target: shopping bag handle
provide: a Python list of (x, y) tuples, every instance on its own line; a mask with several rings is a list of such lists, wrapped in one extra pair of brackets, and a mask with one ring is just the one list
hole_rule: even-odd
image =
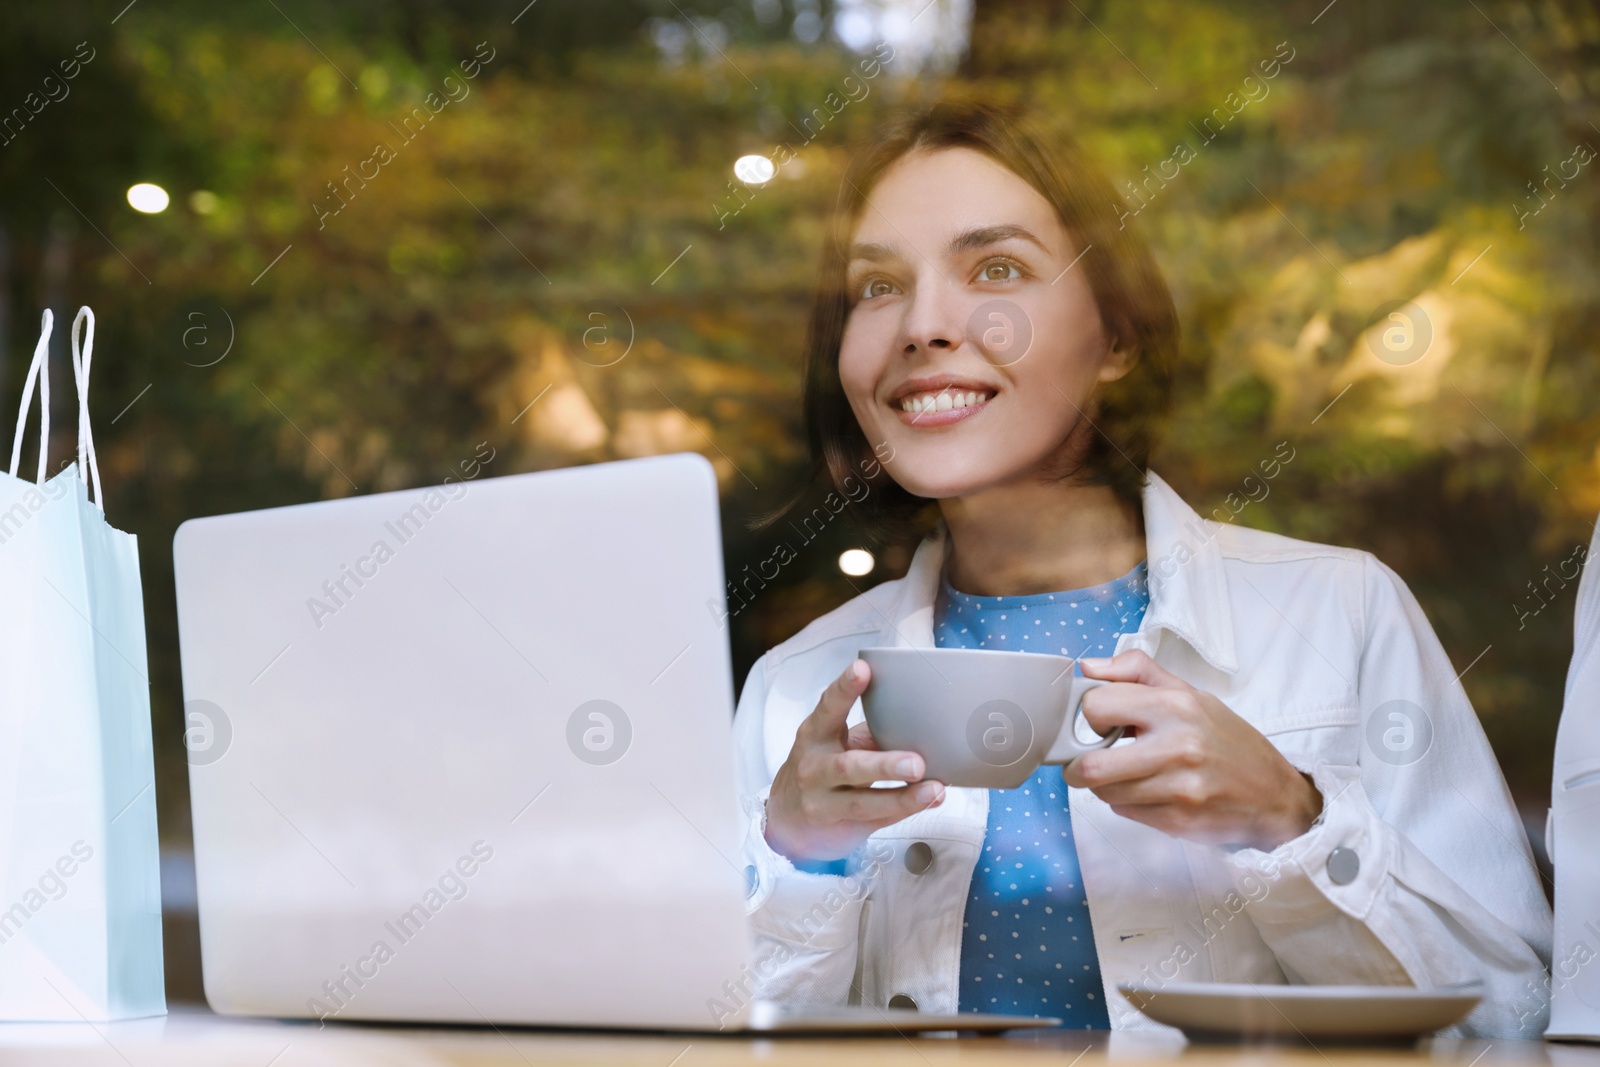
[(53, 328), (53, 312), (48, 308), (43, 311), (40, 336), (36, 345), (21, 397), (8, 473), (15, 478), (19, 468), (23, 435), (37, 377), (39, 383), (41, 398), (40, 434), (38, 452), (37, 484), (43, 486), (46, 479), (46, 465), (49, 430), (50, 401), (48, 367), (48, 344)]
[[(80, 478), (87, 487), (92, 483), (92, 500), (103, 513), (103, 506), (100, 477), (90, 421), (88, 401), (90, 368), (94, 343), (95, 321), (92, 310), (86, 305), (81, 307), (74, 321), (71, 332), (71, 344), (74, 374), (77, 387), (79, 404), (78, 433), (78, 461)], [(80, 351), (80, 327), (87, 321), (87, 328)]]
[[(70, 334), (73, 369), (78, 395), (78, 435), (77, 454), (80, 478), (86, 486), (92, 486), (92, 502), (103, 512), (101, 483), (88, 408), (88, 388), (95, 329), (94, 314), (88, 306), (82, 306), (74, 320)], [(53, 313), (46, 308), (42, 316), (41, 331), (24, 386), (14, 436), (9, 473), (15, 477), (19, 468), (23, 435), (37, 377), (41, 402), (38, 464), (36, 482), (42, 487), (46, 480), (48, 443), (50, 430), (50, 403), (48, 361), (49, 340), (53, 331)]]

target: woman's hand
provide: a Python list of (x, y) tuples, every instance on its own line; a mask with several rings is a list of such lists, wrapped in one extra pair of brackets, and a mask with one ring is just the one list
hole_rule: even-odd
[(1067, 785), (1090, 788), (1118, 814), (1145, 823), (1171, 835), (1212, 844), (1245, 845), (1268, 851), (1306, 832), (1322, 809), (1322, 798), (1309, 777), (1292, 766), (1264, 735), (1210, 694), (1198, 690), (1159, 666), (1146, 652), (1134, 650), (1106, 659), (1080, 659), (1084, 675), (1115, 683), (1090, 689), (1083, 701), (1084, 719), (1101, 735), (1122, 724), (1137, 737), (1133, 744), (1090, 751), (1072, 762), (1063, 772)]
[[(790, 755), (776, 775), (768, 797), (765, 836), (771, 848), (793, 861), (832, 860), (847, 856), (874, 831), (943, 801), (945, 787), (937, 781), (920, 781), (925, 769), (921, 756), (910, 752), (879, 752), (865, 722), (847, 730), (844, 724), (851, 708), (871, 677), (866, 663), (858, 658), (824, 691), (813, 713), (800, 723)], [(873, 781), (898, 780), (913, 784), (893, 788), (871, 789)]]

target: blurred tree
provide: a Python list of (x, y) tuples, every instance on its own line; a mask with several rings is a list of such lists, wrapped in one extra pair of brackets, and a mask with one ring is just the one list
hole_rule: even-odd
[[(955, 89), (1039, 102), (1099, 156), (1164, 263), (1187, 329), (1183, 400), (1158, 468), (1206, 515), (1377, 551), (1417, 588), (1528, 805), (1548, 789), (1549, 750), (1570, 638), (1570, 594), (1529, 616), (1527, 586), (1583, 539), (1600, 504), (1600, 365), (1594, 350), (1597, 181), (1589, 166), (1529, 197), (1595, 130), (1595, 21), (1580, 5), (1311, 3), (977, 3), (968, 58), (954, 76), (907, 79), (893, 60), (835, 115), (824, 103), (862, 58), (812, 30), (834, 6), (771, 0), (743, 5), (617, 0), (583, 4), (422, 0), (220, 6), (175, 0), (160, 5), (72, 4), (0, 14), (0, 110), (19, 106), (86, 40), (96, 57), (0, 151), (1, 396), (15, 396), (40, 307), (93, 304), (102, 319), (93, 397), (109, 518), (142, 538), (166, 834), (188, 834), (169, 538), (191, 516), (425, 484), (490, 442), (493, 474), (690, 448), (708, 455), (724, 487), (728, 574), (768, 559), (786, 537), (800, 553), (732, 622), (737, 671), (811, 618), (907, 564), (904, 548), (884, 551), (868, 579), (840, 575), (836, 554), (861, 540), (846, 518), (813, 542), (742, 523), (791, 494), (803, 472), (798, 396), (801, 339), (825, 216), (849, 145), (892, 103)], [(788, 142), (796, 155), (764, 186), (738, 183), (731, 163)], [(174, 196), (165, 214), (136, 215), (122, 198), (134, 181), (157, 181)], [(1283, 442), (1294, 456), (1268, 480), (1261, 469)], [(74, 424), (63, 409), (55, 455), (65, 456)], [(59, 346), (56, 397), (71, 395)]]

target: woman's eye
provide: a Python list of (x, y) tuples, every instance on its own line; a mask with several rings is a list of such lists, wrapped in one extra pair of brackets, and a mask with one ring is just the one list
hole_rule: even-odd
[(1022, 274), (1017, 269), (1015, 265), (1005, 261), (995, 261), (985, 266), (981, 272), (982, 279), (986, 281), (1005, 281), (1020, 278)]
[(858, 291), (858, 298), (864, 300), (891, 294), (897, 291), (894, 285), (885, 279), (875, 278), (864, 281)]

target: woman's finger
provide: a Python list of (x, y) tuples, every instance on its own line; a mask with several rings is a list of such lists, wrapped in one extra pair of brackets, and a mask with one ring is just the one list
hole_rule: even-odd
[(1188, 812), (1204, 811), (1210, 815), (1235, 814), (1244, 809), (1254, 810), (1259, 807), (1230, 792), (1227, 781), (1208, 768), (1192, 766), (1185, 761), (1175, 760), (1159, 771), (1148, 776), (1113, 782), (1094, 788), (1095, 795), (1110, 805), (1168, 807)]
[(888, 781), (917, 782), (921, 779), (925, 771), (924, 761), (920, 755), (906, 751), (847, 750), (830, 758), (831, 772), (829, 778), (835, 785), (854, 786), (869, 786), (875, 782)]
[(1092, 750), (1078, 757), (1064, 768), (1064, 778), (1069, 786), (1089, 788), (1099, 793), (1102, 788), (1117, 783), (1141, 780), (1158, 774), (1172, 766), (1174, 761), (1167, 745), (1160, 737), (1146, 735), (1129, 744)]
[(1081, 703), (1083, 717), (1094, 730), (1103, 736), (1116, 726), (1134, 727), (1144, 734), (1174, 717), (1179, 701), (1186, 699), (1185, 692), (1136, 683), (1114, 682), (1110, 684), (1090, 688), (1083, 696)]
[(1144, 651), (1135, 649), (1124, 652), (1110, 658), (1085, 657), (1077, 660), (1085, 676), (1116, 682), (1134, 682), (1154, 687), (1186, 689), (1192, 688), (1189, 684), (1159, 665)]
[(1157, 775), (1132, 781), (1119, 782), (1094, 789), (1095, 794), (1109, 805), (1121, 807), (1157, 807), (1173, 805), (1181, 799), (1176, 794), (1171, 776)]
[(894, 824), (926, 808), (942, 803), (946, 792), (943, 783), (931, 780), (896, 788), (838, 790), (832, 796), (842, 821), (876, 824), (873, 828)]
[(870, 677), (870, 669), (863, 659), (856, 659), (832, 682), (824, 690), (812, 714), (802, 721), (797, 731), (797, 737), (803, 737), (813, 744), (839, 744), (850, 709), (864, 690)]
[(850, 728), (847, 735), (846, 748), (853, 750), (877, 750), (878, 746), (867, 724), (863, 721)]

